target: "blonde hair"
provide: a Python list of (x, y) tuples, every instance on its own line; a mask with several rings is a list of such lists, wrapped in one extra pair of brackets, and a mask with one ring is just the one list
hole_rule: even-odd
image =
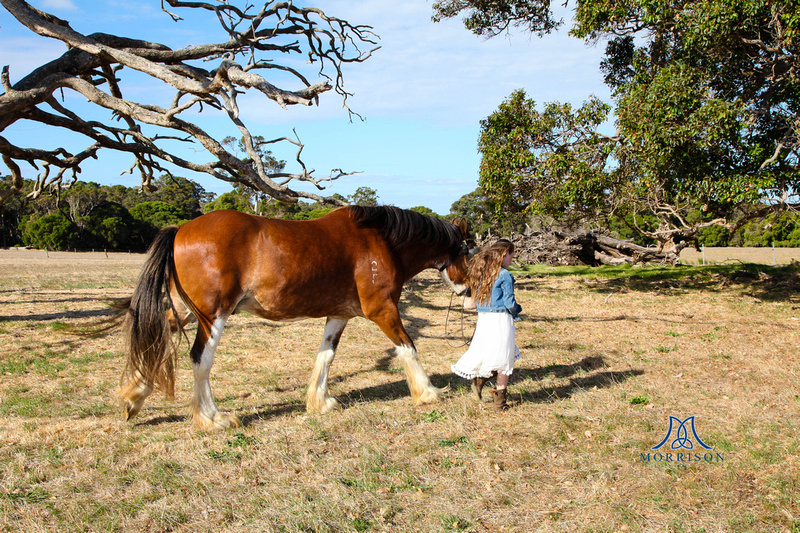
[(501, 239), (490, 246), (482, 249), (471, 258), (468, 267), (468, 283), (475, 303), (484, 303), (490, 301), (493, 287), (502, 267), (503, 260), (507, 253), (514, 253), (514, 244), (505, 239)]

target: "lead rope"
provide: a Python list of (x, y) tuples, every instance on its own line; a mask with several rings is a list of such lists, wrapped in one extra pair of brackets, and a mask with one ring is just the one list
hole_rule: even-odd
[(449, 318), (452, 308), (453, 297), (456, 292), (451, 292), (445, 324), (445, 336), (450, 347), (456, 348), (469, 345), (471, 341), (471, 337), (468, 339), (464, 332), (464, 323), (465, 311), (462, 301), (460, 320), (460, 331), (462, 342), (459, 344), (455, 345), (451, 343), (450, 335), (448, 333)]

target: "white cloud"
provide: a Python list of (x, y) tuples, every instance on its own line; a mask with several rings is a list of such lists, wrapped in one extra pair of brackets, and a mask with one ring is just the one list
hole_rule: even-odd
[[(562, 32), (540, 39), (524, 33), (484, 40), (468, 32), (457, 19), (433, 24), (430, 4), (423, 2), (378, 2), (362, 0), (358, 2), (330, 2), (325, 11), (352, 22), (370, 24), (381, 37), (380, 48), (367, 62), (345, 65), (345, 89), (355, 94), (347, 101), (352, 109), (368, 118), (402, 117), (423, 120), (442, 126), (475, 124), (494, 110), (501, 101), (517, 88), (524, 88), (537, 102), (566, 101), (579, 104), (592, 94), (608, 99), (598, 69), (601, 52)], [(303, 122), (347, 116), (341, 109), (341, 99), (332, 93), (322, 94), (320, 107), (309, 110), (282, 110), (272, 103), (256, 105), (259, 95), (249, 95), (244, 101), (248, 101), (249, 118), (271, 124)]]

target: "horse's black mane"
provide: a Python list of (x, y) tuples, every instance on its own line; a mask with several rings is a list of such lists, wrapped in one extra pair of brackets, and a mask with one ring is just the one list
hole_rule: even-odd
[(412, 211), (402, 209), (392, 206), (364, 206), (352, 205), (348, 207), (352, 219), (358, 226), (374, 228), (381, 230), (384, 237), (392, 248), (399, 249), (409, 244), (422, 243), (436, 247), (449, 247), (454, 250), (459, 247), (464, 238), (459, 228), (454, 224), (448, 223), (436, 218)]

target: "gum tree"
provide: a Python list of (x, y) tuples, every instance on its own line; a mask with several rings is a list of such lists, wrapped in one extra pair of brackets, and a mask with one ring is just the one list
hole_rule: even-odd
[[(71, 28), (69, 23), (20, 0), (0, 0), (3, 7), (23, 25), (43, 38), (62, 41), (69, 51), (15, 81), (7, 65), (2, 71), (3, 92), (0, 96), (0, 155), (12, 178), (11, 187), (0, 192), (0, 204), (23, 187), (22, 164), (36, 168), (36, 184), (30, 195), (33, 199), (49, 188), (67, 188), (76, 181), (86, 159), (102, 157), (104, 151), (113, 150), (131, 155), (130, 171), (139, 173), (143, 189), (153, 189), (156, 178), (174, 167), (204, 173), (222, 181), (241, 184), (288, 203), (304, 198), (341, 204), (337, 198), (296, 190), (294, 183), (307, 182), (322, 190), (326, 182), (347, 174), (339, 169), (319, 178), (301, 162), (302, 143), (296, 135), (267, 140), (251, 133), (239, 102), (243, 93), (257, 93), (281, 107), (314, 105), (324, 93), (333, 90), (346, 101), (348, 95), (343, 86), (342, 65), (366, 60), (374, 50), (377, 37), (369, 26), (355, 25), (312, 7), (301, 7), (292, 2), (267, 2), (261, 5), (172, 0), (162, 0), (163, 13), (178, 25), (187, 12), (204, 12), (219, 23), (226, 38), (220, 42), (190, 43), (179, 50), (157, 43), (100, 32), (84, 35)], [(4, 135), (8, 127), (23, 120), (78, 134), (87, 140), (84, 148), (76, 154), (58, 146), (27, 146)], [(238, 130), (244, 154), (238, 154), (223, 141), (199, 126), (196, 115), (210, 110), (220, 110)], [(171, 103), (159, 105), (151, 91), (152, 101), (133, 99), (127, 88), (130, 74), (144, 75), (172, 92)], [(262, 164), (265, 147), (281, 142), (292, 143), (298, 150), (293, 173)], [(194, 151), (206, 151), (207, 160), (198, 162), (181, 156), (175, 144), (195, 145)], [(85, 107), (70, 107), (76, 99), (63, 99), (65, 92), (80, 95), (100, 112), (87, 117)], [(287, 80), (295, 87), (281, 88), (274, 79)], [(304, 56), (307, 66), (295, 59)]]

